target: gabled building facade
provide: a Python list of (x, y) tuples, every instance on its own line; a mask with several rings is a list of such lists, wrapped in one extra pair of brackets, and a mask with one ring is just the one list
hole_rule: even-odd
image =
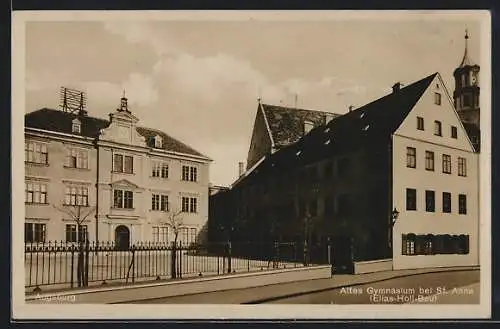
[[(110, 120), (89, 117), (84, 111), (77, 114), (49, 109), (41, 109), (25, 115), (25, 150), (26, 208), (25, 241), (30, 242), (41, 242), (51, 240), (65, 240), (73, 243), (78, 235), (84, 235), (93, 241), (113, 241), (124, 247), (139, 241), (147, 241), (169, 243), (173, 238), (173, 233), (167, 224), (169, 215), (178, 212), (183, 224), (179, 240), (188, 243), (206, 238), (209, 190), (208, 180), (210, 159), (183, 143), (160, 131), (139, 126), (139, 119), (128, 110), (127, 98), (123, 97), (119, 108), (110, 115)], [(75, 220), (63, 210), (77, 207), (83, 212), (92, 211), (91, 216), (83, 224), (79, 233)]]
[(268, 153), (233, 184), (230, 194), (235, 205), (233, 239), (277, 240), (275, 239), (301, 241), (312, 250), (329, 239), (334, 242), (334, 262), (351, 257), (358, 261), (392, 258), (394, 268), (437, 266), (474, 265), (478, 264), (478, 158), (443, 83), (440, 75), (436, 73), (403, 88), (398, 83), (394, 85), (392, 93), (357, 109), (316, 126), (301, 138), (275, 152)]

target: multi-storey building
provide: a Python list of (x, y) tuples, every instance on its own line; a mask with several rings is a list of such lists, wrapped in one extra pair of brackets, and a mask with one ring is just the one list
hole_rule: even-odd
[(346, 259), (345, 254), (354, 254), (355, 260), (368, 260), (392, 258), (394, 268), (436, 266), (477, 265), (479, 259), (478, 240), (479, 220), (478, 197), (478, 158), (439, 74), (435, 73), (403, 88), (397, 82), (393, 87), (393, 92), (364, 106), (307, 130), (307, 123), (303, 120), (305, 136), (275, 152), (266, 153), (233, 184), (230, 197), (236, 208), (233, 213), (234, 239), (280, 239), (304, 241), (311, 247), (329, 238), (334, 242), (334, 261)]
[[(179, 240), (183, 242), (192, 242), (205, 237), (208, 216), (209, 178), (209, 167), (210, 159), (187, 145), (160, 131), (139, 126), (139, 119), (129, 111), (127, 99), (123, 97), (119, 108), (110, 115), (110, 121), (88, 116), (86, 112), (73, 113), (44, 108), (25, 115), (25, 151), (26, 209), (25, 240), (37, 242), (52, 240), (76, 241), (78, 236), (88, 235), (89, 240), (114, 241), (124, 247), (137, 241), (170, 242), (173, 236), (169, 218), (175, 215), (175, 221), (182, 224)], [(81, 233), (74, 217), (82, 218), (88, 214), (87, 219), (80, 224)], [(71, 216), (79, 211), (81, 216)]]

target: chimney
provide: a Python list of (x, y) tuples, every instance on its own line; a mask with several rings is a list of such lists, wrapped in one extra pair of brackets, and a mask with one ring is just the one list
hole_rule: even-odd
[(349, 105), (348, 110), (348, 112), (351, 112), (353, 110), (354, 106), (353, 105)]
[(392, 87), (393, 93), (394, 93), (399, 91), (401, 87), (401, 83), (400, 82), (396, 82)]
[(244, 173), (244, 164), (243, 162), (239, 162), (239, 177), (241, 177)]

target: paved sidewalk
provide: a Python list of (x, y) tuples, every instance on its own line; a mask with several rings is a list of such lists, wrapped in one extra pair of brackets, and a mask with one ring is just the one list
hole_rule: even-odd
[(389, 280), (394, 278), (403, 277), (427, 273), (458, 271), (479, 270), (479, 267), (455, 267), (451, 268), (414, 269), (410, 270), (399, 270), (355, 275), (339, 274), (335, 275), (331, 278), (305, 281), (301, 281), (250, 288), (206, 293), (163, 298), (157, 299), (130, 301), (129, 303), (143, 304), (160, 303), (191, 303), (196, 303), (201, 304), (205, 303), (230, 304), (249, 304), (260, 303), (284, 297), (292, 297), (296, 295), (325, 291), (342, 287), (359, 285)]

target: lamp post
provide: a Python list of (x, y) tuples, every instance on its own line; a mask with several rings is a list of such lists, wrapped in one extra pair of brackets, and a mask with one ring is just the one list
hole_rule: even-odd
[(399, 211), (395, 208), (391, 211), (390, 221), (389, 234), (389, 250), (391, 254), (391, 258), (392, 256), (393, 238), (393, 228), (399, 215)]

